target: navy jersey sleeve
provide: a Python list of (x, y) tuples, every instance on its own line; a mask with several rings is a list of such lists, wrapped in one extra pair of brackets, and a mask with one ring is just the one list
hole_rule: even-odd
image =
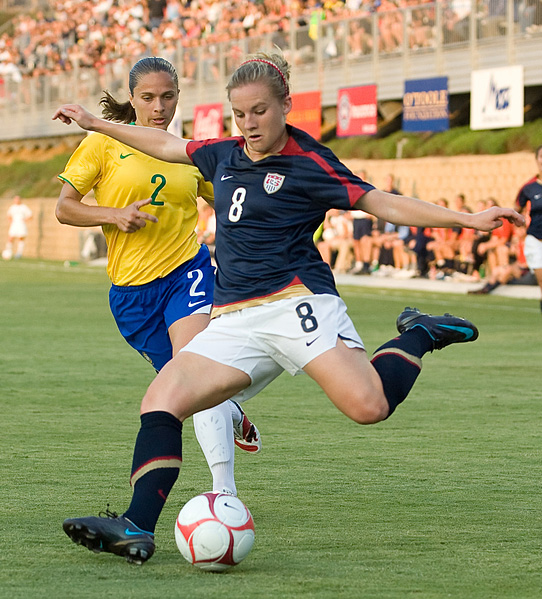
[(228, 157), (232, 149), (238, 146), (242, 143), (243, 138), (226, 138), (222, 139), (214, 139), (198, 141), (190, 141), (186, 148), (188, 156), (203, 175), (206, 181), (213, 181), (217, 166), (221, 161)]
[(523, 209), (526, 205), (528, 201), (528, 199), (525, 194), (524, 192), (525, 186), (523, 186), (520, 190), (517, 196), (516, 201), (516, 205), (519, 210)]
[(291, 136), (287, 145), (281, 153), (285, 155), (291, 155), (297, 166), (296, 176), (299, 182), (303, 184), (314, 202), (326, 210), (333, 208), (345, 210), (351, 209), (358, 200), (367, 192), (376, 188), (356, 175), (334, 155), (332, 151), (318, 143), (314, 139), (298, 129), (291, 128)]

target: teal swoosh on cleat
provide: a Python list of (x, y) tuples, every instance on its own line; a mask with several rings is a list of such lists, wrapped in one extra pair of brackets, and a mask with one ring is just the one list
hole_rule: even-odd
[(474, 335), (474, 331), (472, 329), (465, 327), (441, 324), (439, 327), (448, 329), (456, 331), (465, 335), (465, 341), (467, 341), (471, 339)]
[(124, 532), (125, 534), (129, 536), (134, 536), (143, 535), (146, 533), (135, 531), (131, 531), (130, 529), (126, 528)]

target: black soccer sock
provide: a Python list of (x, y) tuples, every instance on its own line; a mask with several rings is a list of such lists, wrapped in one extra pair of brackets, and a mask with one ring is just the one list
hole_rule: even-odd
[(141, 426), (135, 444), (130, 482), (133, 487), (133, 494), (131, 503), (124, 515), (139, 527), (146, 531), (153, 532), (168, 495), (178, 477), (182, 461), (182, 423), (170, 413), (161, 411), (145, 413), (141, 415)]
[(376, 350), (371, 361), (382, 381), (385, 396), (389, 405), (388, 418), (393, 413), (398, 405), (406, 399), (422, 368), (422, 356), (433, 349), (433, 342), (428, 333), (421, 327), (415, 327), (386, 343)]

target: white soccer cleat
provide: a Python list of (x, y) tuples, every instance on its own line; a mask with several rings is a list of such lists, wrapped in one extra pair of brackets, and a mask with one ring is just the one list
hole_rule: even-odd
[(233, 402), (242, 414), (241, 420), (237, 424), (233, 422), (234, 438), (235, 444), (241, 449), (248, 452), (255, 453), (260, 452), (262, 448), (261, 437), (257, 428), (248, 418), (240, 406), (237, 402)]

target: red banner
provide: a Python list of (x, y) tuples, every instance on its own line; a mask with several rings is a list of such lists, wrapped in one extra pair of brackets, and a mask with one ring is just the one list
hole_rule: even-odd
[(374, 135), (377, 131), (377, 89), (376, 85), (363, 86), (338, 89), (337, 112), (337, 136), (342, 137), (360, 135)]
[(209, 104), (207, 105), (198, 105), (194, 107), (193, 134), (193, 139), (198, 140), (217, 138), (221, 138), (223, 131), (223, 113), (222, 104)]
[(313, 92), (309, 92), (292, 94), (293, 107), (287, 118), (288, 123), (303, 130), (311, 135), (316, 139), (319, 140), (321, 136), (321, 94), (319, 90)]

